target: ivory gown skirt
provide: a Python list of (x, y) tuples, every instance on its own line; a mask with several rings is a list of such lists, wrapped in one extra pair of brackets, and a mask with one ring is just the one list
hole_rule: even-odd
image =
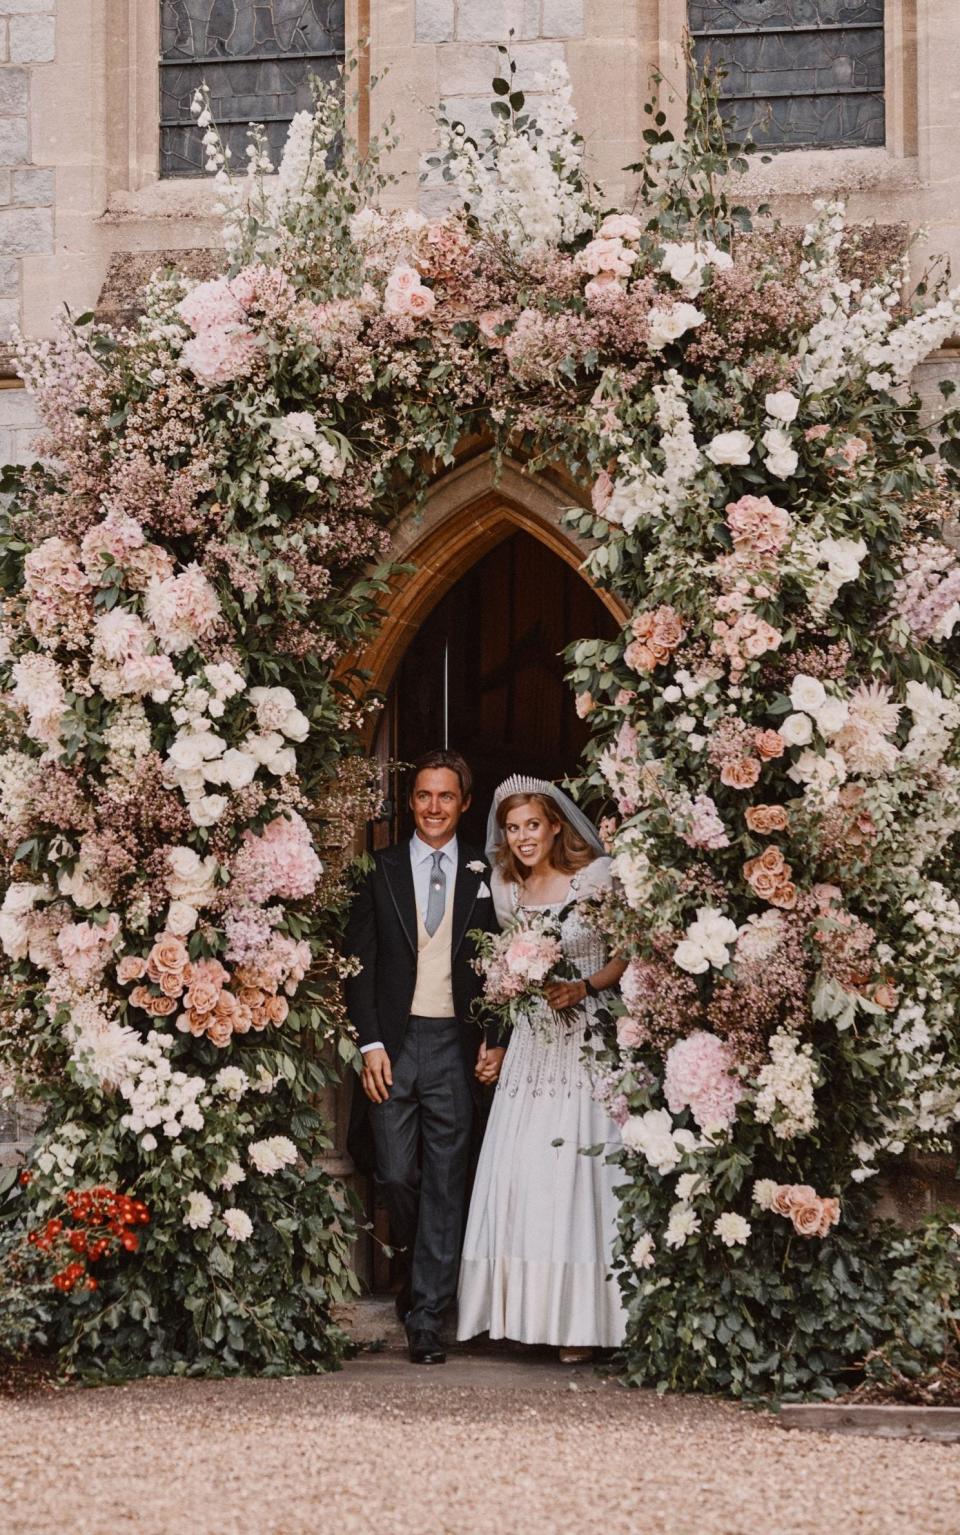
[(484, 1138), (469, 1212), (460, 1273), (458, 1337), (464, 1340), (485, 1331), (493, 1338), (554, 1345), (616, 1347), (623, 1339), (626, 1319), (610, 1257), (616, 1229), (617, 1202), (613, 1190), (622, 1173), (599, 1156), (582, 1156), (577, 1149), (602, 1143), (610, 1151), (620, 1144), (619, 1131), (593, 1097), (588, 1069), (582, 1060), (583, 1025), (549, 1039), (524, 1022), (513, 1032)]

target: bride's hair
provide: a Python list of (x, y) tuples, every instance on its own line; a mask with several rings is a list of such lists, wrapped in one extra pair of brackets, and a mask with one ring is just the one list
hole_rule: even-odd
[(551, 824), (558, 824), (560, 829), (551, 851), (551, 864), (559, 873), (574, 874), (595, 860), (595, 852), (569, 822), (560, 807), (552, 798), (535, 792), (508, 795), (497, 808), (496, 821), (504, 835), (495, 855), (496, 866), (506, 882), (513, 882), (525, 880), (527, 871), (514, 855), (506, 840), (505, 827), (509, 814), (521, 804), (532, 803), (537, 805)]

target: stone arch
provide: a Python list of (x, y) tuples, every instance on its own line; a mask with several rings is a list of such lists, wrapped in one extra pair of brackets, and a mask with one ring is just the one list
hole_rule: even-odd
[[(488, 452), (458, 464), (434, 482), (421, 509), (410, 508), (396, 524), (391, 547), (391, 559), (412, 565), (412, 572), (397, 576), (384, 606), (384, 621), (356, 664), (368, 673), (373, 690), (386, 691), (414, 634), (438, 601), (468, 569), (499, 542), (520, 530), (533, 536), (589, 582), (581, 567), (591, 546), (563, 524), (563, 513), (580, 499), (571, 482), (554, 480), (549, 474), (531, 474), (516, 460), (504, 459), (498, 474)], [(626, 620), (627, 610), (611, 593), (595, 588), (596, 596), (621, 624)]]

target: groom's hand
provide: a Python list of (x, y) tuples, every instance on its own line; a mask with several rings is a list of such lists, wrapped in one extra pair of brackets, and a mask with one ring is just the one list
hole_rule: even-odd
[(388, 1053), (382, 1049), (374, 1049), (363, 1054), (363, 1067), (361, 1077), (361, 1084), (368, 1098), (374, 1103), (384, 1103), (389, 1097), (389, 1090), (393, 1084), (392, 1069)]
[(488, 1047), (485, 1043), (481, 1043), (478, 1053), (475, 1075), (482, 1084), (487, 1085), (495, 1083), (499, 1077), (505, 1051), (505, 1047)]

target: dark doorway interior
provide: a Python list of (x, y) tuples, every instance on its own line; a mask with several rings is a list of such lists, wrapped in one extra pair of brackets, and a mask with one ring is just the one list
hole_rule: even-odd
[[(617, 622), (580, 575), (538, 540), (520, 531), (499, 544), (466, 573), (438, 603), (413, 639), (389, 694), (377, 749), (382, 758), (408, 763), (434, 745), (448, 744), (463, 752), (475, 772), (474, 802), (463, 823), (463, 840), (482, 846), (487, 812), (496, 785), (514, 771), (558, 780), (574, 771), (587, 738), (587, 725), (577, 717), (561, 651), (572, 641), (586, 637), (613, 637)], [(379, 828), (384, 841), (411, 831), (403, 788), (395, 781), (389, 822)]]

